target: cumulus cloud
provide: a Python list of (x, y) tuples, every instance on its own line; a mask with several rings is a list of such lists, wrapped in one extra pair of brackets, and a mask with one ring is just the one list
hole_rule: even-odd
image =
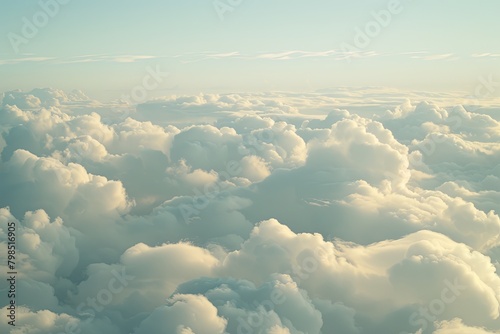
[[(419, 93), (408, 94), (375, 88), (358, 91), (340, 89), (309, 94), (276, 93), (206, 94), (160, 98), (134, 107), (119, 102), (99, 103), (77, 91), (68, 93), (55, 89), (5, 92), (0, 103), (0, 186), (1, 291), (9, 290), (6, 266), (9, 223), (15, 223), (18, 273), (17, 326), (13, 333), (180, 333), (369, 334), (404, 333), (498, 333), (500, 312), (500, 204), (500, 122), (490, 111), (459, 104), (454, 96)], [(4, 306), (0, 315), (5, 319), (9, 312)], [(2, 321), (1, 332), (12, 330)]]
[(473, 327), (468, 326), (464, 325), (460, 319), (454, 319), (450, 321), (444, 321), (438, 324), (438, 329), (433, 334), (466, 334), (464, 333), (473, 334), (485, 334), (498, 333), (498, 331), (489, 331), (483, 328)]
[(223, 318), (218, 316), (216, 308), (203, 296), (185, 295), (176, 295), (169, 300), (169, 304), (152, 312), (150, 316), (143, 321), (135, 333), (139, 334), (144, 333), (161, 333), (165, 332), (183, 334), (195, 333), (220, 334), (224, 333), (227, 321)]

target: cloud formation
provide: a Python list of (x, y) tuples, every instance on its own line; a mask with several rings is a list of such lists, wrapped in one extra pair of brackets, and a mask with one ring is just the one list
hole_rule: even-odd
[[(138, 105), (136, 109), (119, 102), (104, 104), (90, 99), (81, 92), (68, 93), (54, 89), (39, 89), (28, 92), (16, 91), (3, 93), (0, 111), (0, 182), (3, 191), (0, 195), (1, 291), (6, 289), (8, 222), (16, 222), (19, 281), (16, 333), (237, 333), (379, 334), (394, 333), (499, 333), (500, 308), (500, 206), (500, 121), (466, 104), (444, 104), (450, 96), (404, 96), (400, 93), (367, 89), (364, 93), (344, 90), (311, 94), (274, 93), (264, 94), (207, 94), (159, 99)], [(12, 329), (2, 321), (0, 329), (6, 332)], [(0, 312), (3, 319), (8, 315), (5, 307)]]

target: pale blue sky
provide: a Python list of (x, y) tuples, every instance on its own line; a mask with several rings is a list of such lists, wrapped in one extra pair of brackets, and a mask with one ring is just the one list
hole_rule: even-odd
[[(0, 91), (46, 87), (83, 90), (91, 96), (112, 99), (140, 84), (149, 67), (157, 66), (170, 74), (150, 96), (204, 92), (226, 92), (278, 90), (305, 91), (341, 86), (387, 86), (399, 88), (429, 90), (468, 90), (476, 85), (478, 76), (494, 75), (500, 77), (500, 46), (498, 42), (500, 2), (496, 0), (472, 1), (441, 0), (400, 0), (401, 11), (391, 17), (389, 24), (371, 37), (369, 46), (357, 47), (354, 41), (357, 27), (364, 30), (367, 24), (375, 22), (371, 12), (387, 9), (391, 1), (318, 1), (276, 0), (272, 1), (244, 0), (220, 18), (211, 0), (166, 1), (162, 0), (131, 1), (117, 0), (72, 0), (60, 7), (59, 12), (33, 37), (18, 45), (18, 54), (11, 45), (12, 33), (22, 37), (23, 16), (33, 23), (33, 16), (42, 10), (37, 0), (21, 1), (3, 1), (0, 5)], [(347, 61), (342, 48), (343, 42), (356, 46), (361, 57)]]

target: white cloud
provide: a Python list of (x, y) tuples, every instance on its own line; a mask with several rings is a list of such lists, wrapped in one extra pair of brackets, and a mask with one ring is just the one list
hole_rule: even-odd
[(450, 321), (444, 321), (438, 324), (438, 329), (433, 334), (494, 334), (499, 332), (497, 331), (489, 331), (483, 328), (476, 327), (472, 327), (464, 325), (460, 319), (454, 319)]
[[(5, 249), (8, 222), (16, 222), (19, 268), (19, 333), (58, 333), (73, 325), (84, 333), (191, 333), (248, 333), (259, 330), (274, 334), (318, 333), (358, 334), (415, 333), (494, 333), (499, 331), (500, 280), (498, 274), (500, 256), (499, 157), (500, 121), (468, 106), (454, 106), (463, 95), (416, 92), (410, 94), (379, 88), (361, 90), (337, 89), (308, 94), (286, 93), (204, 94), (163, 98), (137, 105), (137, 111), (118, 103), (105, 104), (90, 100), (82, 92), (67, 93), (51, 88), (3, 93), (0, 114), (1, 147), (0, 178), (0, 246)], [(291, 53), (266, 55), (271, 58), (332, 56), (328, 54)], [(231, 52), (216, 57), (242, 56)], [(7, 288), (3, 273), (0, 289)], [(0, 254), (5, 267), (5, 252)]]

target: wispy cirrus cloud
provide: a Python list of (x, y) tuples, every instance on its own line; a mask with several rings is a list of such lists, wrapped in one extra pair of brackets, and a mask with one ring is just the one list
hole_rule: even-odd
[(30, 62), (34, 63), (45, 62), (49, 62), (55, 64), (91, 63), (98, 62), (123, 63), (130, 63), (160, 58), (159, 56), (149, 55), (121, 55), (91, 54), (89, 55), (85, 55), (70, 57), (65, 57), (63, 58), (27, 55), (15, 58), (0, 59), (0, 65), (10, 65)]
[(430, 52), (427, 51), (411, 51), (407, 52), (403, 52), (399, 53), (401, 55), (413, 55), (426, 54)]
[(147, 55), (84, 55), (80, 56), (73, 57), (60, 61), (60, 63), (77, 63), (100, 62), (104, 62), (125, 63), (131, 63), (144, 60), (155, 59), (159, 56)]
[(95, 54), (82, 55), (62, 58), (32, 55), (28, 54), (15, 58), (0, 59), (0, 65), (5, 65), (18, 64), (28, 62), (48, 62), (56, 64), (67, 64), (90, 63), (106, 62), (113, 63), (132, 63), (156, 59), (177, 59), (182, 63), (191, 63), (210, 60), (239, 59), (244, 60), (259, 60), (280, 61), (297, 60), (305, 58), (329, 58), (335, 61), (343, 61), (347, 59), (357, 58), (388, 57), (402, 57), (419, 60), (430, 61), (435, 61), (442, 60), (451, 61), (466, 58), (500, 58), (500, 53), (476, 53), (466, 56), (453, 53), (433, 53), (421, 50), (417, 51), (409, 51), (396, 53), (372, 51), (350, 51), (330, 49), (322, 51), (294, 50), (276, 51), (245, 53), (238, 51), (230, 51), (224, 52), (208, 51), (192, 52), (173, 55), (151, 55), (146, 54), (134, 55), (127, 54), (123, 55)]
[(334, 56), (339, 54), (339, 52), (335, 50), (319, 51), (305, 51), (297, 50), (295, 51), (290, 51), (275, 53), (267, 53), (259, 55), (257, 58), (270, 59), (294, 59), (299, 58), (320, 57), (325, 57)]
[(487, 57), (496, 58), (500, 57), (500, 53), (475, 53), (471, 55), (474, 58), (485, 58)]
[(55, 59), (56, 58), (48, 57), (36, 57), (30, 56), (28, 57), (24, 57), (11, 59), (0, 59), (0, 65), (10, 65), (24, 63), (45, 62), (50, 61)]
[(236, 51), (222, 53), (208, 52), (193, 53), (177, 55), (174, 58), (181, 58), (183, 63), (187, 63), (217, 59), (226, 59), (231, 58), (235, 59), (256, 60), (269, 60), (273, 61), (284, 60), (295, 60), (305, 58), (327, 58), (329, 57), (335, 60), (344, 60), (348, 57), (363, 58), (376, 56), (381, 54), (374, 51), (353, 51), (351, 52), (347, 51), (335, 50), (320, 51), (314, 51), (294, 50), (271, 52), (266, 52), (248, 53), (246, 54)]
[(286, 60), (296, 60), (304, 58), (329, 58), (333, 60), (343, 61), (347, 59), (360, 58), (383, 57), (399, 57), (422, 60), (426, 61), (443, 60), (451, 61), (471, 57), (498, 57), (500, 54), (491, 53), (475, 54), (468, 56), (458, 55), (454, 53), (432, 53), (424, 50), (400, 52), (399, 53), (381, 52), (373, 50), (359, 51), (355, 50), (349, 51), (332, 49), (321, 51), (291, 50), (269, 52), (243, 53), (238, 51), (222, 52), (206, 52), (179, 54), (173, 57), (181, 59), (181, 63), (189, 63), (209, 60), (230, 59), (257, 60), (283, 61)]
[(420, 59), (428, 61), (437, 60), (455, 60), (459, 59), (455, 54), (451, 53), (444, 53), (442, 54), (429, 54), (415, 55), (411, 56), (411, 58), (416, 59)]

